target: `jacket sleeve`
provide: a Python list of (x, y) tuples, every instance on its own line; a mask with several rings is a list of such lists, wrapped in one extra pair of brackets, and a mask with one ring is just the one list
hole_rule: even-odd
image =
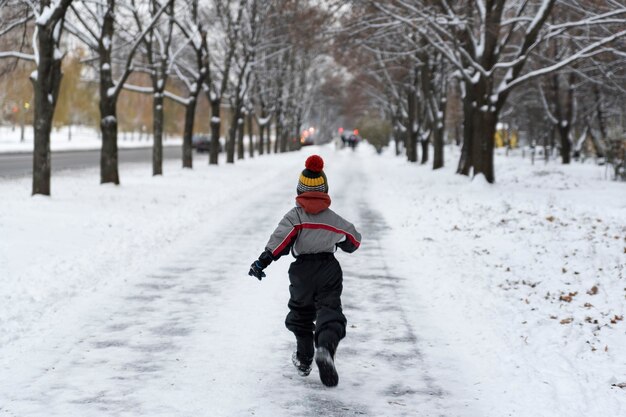
[(361, 241), (362, 236), (356, 229), (354, 225), (346, 220), (338, 216), (338, 221), (341, 229), (344, 233), (345, 239), (338, 243), (336, 246), (346, 252), (351, 253), (355, 251), (359, 248)]
[(279, 223), (275, 230), (272, 234), (267, 244), (265, 249), (271, 256), (272, 260), (276, 260), (289, 252), (294, 243), (301, 226), (298, 216), (296, 212), (297, 208), (294, 208), (288, 212)]

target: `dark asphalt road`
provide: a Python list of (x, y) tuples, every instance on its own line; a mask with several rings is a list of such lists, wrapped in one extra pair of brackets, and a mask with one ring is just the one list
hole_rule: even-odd
[[(52, 172), (70, 169), (92, 168), (99, 166), (100, 156), (100, 150), (90, 150), (86, 151), (60, 151), (52, 152)], [(32, 153), (21, 153), (19, 154), (0, 154), (0, 177), (13, 177), (28, 176), (32, 175)], [(152, 156), (152, 148), (136, 148), (134, 149), (119, 149), (119, 156), (120, 164), (145, 162), (147, 163), (151, 162)], [(164, 159), (172, 159), (181, 158), (181, 149), (177, 146), (164, 147)]]

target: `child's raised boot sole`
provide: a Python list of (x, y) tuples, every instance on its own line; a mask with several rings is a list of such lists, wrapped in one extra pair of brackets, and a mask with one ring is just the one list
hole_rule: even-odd
[(331, 354), (327, 348), (323, 347), (319, 347), (316, 352), (315, 357), (315, 361), (318, 368), (321, 381), (324, 385), (329, 387), (333, 387), (337, 386), (339, 378), (335, 367), (333, 358)]

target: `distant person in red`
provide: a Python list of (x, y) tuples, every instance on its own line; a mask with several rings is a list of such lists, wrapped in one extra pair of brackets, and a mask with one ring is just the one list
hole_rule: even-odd
[(351, 254), (360, 246), (361, 236), (353, 225), (329, 209), (331, 202), (328, 192), (328, 182), (323, 170), (324, 163), (320, 156), (314, 155), (307, 158), (297, 186), (296, 206), (285, 215), (270, 238), (263, 253), (251, 266), (249, 274), (261, 280), (266, 275), (263, 271), (270, 263), (291, 252), (296, 259), (289, 268), (290, 288), (289, 312), (285, 322), (287, 328), (295, 334), (297, 346), (292, 358), (293, 363), (301, 376), (309, 376), (314, 358), (319, 370), (320, 378), (324, 385), (332, 387), (338, 385), (338, 376), (334, 362), (335, 353), (340, 340), (345, 337), (346, 319), (342, 311), (341, 298), (343, 277), (341, 268), (334, 255), (337, 247)]

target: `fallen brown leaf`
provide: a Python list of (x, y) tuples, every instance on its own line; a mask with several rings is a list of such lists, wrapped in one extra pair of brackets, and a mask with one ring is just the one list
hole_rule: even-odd
[(587, 294), (592, 295), (596, 295), (598, 292), (598, 288), (595, 284), (591, 289), (587, 291)]
[(569, 317), (571, 318), (566, 318), (561, 320), (560, 323), (561, 324), (568, 324), (572, 322), (573, 322), (573, 318)]
[(573, 297), (577, 295), (577, 292), (570, 292), (570, 293), (566, 295), (562, 294), (559, 299), (560, 301), (571, 302), (573, 298)]

